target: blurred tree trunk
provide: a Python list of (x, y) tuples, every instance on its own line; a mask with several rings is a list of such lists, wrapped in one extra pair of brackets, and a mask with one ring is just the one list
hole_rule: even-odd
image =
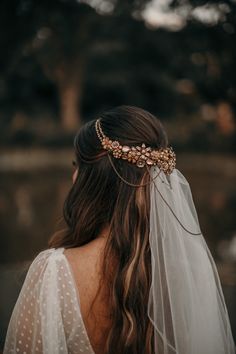
[(81, 109), (80, 109), (82, 94), (82, 87), (84, 67), (84, 60), (77, 58), (76, 63), (71, 62), (66, 66), (59, 67), (55, 71), (55, 79), (58, 89), (59, 100), (60, 106), (60, 117), (62, 126), (65, 131), (69, 132), (73, 132), (77, 129), (82, 125), (81, 118)]
[(80, 127), (81, 123), (80, 109), (81, 95), (81, 86), (80, 82), (76, 81), (72, 81), (69, 83), (61, 83), (58, 88), (59, 94), (60, 104), (60, 108), (61, 122), (62, 126), (66, 131), (71, 132)]

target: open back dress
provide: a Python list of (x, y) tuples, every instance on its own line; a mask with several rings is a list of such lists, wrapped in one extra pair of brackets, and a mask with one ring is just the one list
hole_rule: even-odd
[(68, 354), (82, 353), (87, 354), (95, 354), (88, 337), (85, 325), (81, 314), (80, 301), (79, 295), (71, 267), (64, 253), (64, 248), (48, 249), (39, 253), (32, 263), (29, 269), (25, 280), (12, 314), (9, 324), (6, 337), (4, 349), (4, 354), (13, 353), (19, 353)]

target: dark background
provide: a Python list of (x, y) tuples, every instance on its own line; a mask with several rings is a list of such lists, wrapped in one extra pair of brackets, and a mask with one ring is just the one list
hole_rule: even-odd
[(73, 136), (82, 124), (90, 119), (98, 116), (101, 111), (121, 104), (136, 105), (150, 111), (161, 119), (168, 133), (170, 142), (177, 154), (177, 166), (189, 180), (198, 212), (203, 233), (216, 261), (226, 299), (233, 330), (236, 337), (236, 189), (235, 185), (236, 169), (236, 69), (236, 1), (226, 1), (155, 0), (149, 1), (89, 0), (85, 1), (65, 0), (1, 0), (0, 7), (0, 180), (0, 219), (1, 225), (0, 248), (0, 280), (3, 288), (0, 299), (1, 341), (2, 347), (9, 317), (24, 276), (24, 270), (35, 255), (46, 246), (48, 238), (59, 226), (63, 202), (71, 184), (73, 149)]

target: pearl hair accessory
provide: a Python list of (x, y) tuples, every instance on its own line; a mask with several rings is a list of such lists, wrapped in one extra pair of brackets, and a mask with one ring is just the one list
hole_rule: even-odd
[(175, 167), (176, 163), (176, 156), (172, 148), (173, 147), (161, 148), (156, 150), (146, 146), (144, 143), (140, 146), (132, 146), (122, 145), (116, 140), (112, 140), (107, 137), (102, 130), (101, 125), (100, 119), (97, 119), (95, 123), (95, 127), (97, 135), (104, 149), (112, 153), (114, 158), (120, 158), (134, 164), (138, 167), (141, 168), (145, 166), (150, 167), (154, 165), (158, 166), (164, 173), (168, 175), (171, 174)]

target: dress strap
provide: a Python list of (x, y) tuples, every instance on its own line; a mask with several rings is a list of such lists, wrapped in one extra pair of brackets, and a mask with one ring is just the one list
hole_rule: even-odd
[(64, 247), (60, 247), (58, 248), (53, 248), (55, 249), (55, 253), (60, 254), (62, 254), (64, 252), (65, 248)]

